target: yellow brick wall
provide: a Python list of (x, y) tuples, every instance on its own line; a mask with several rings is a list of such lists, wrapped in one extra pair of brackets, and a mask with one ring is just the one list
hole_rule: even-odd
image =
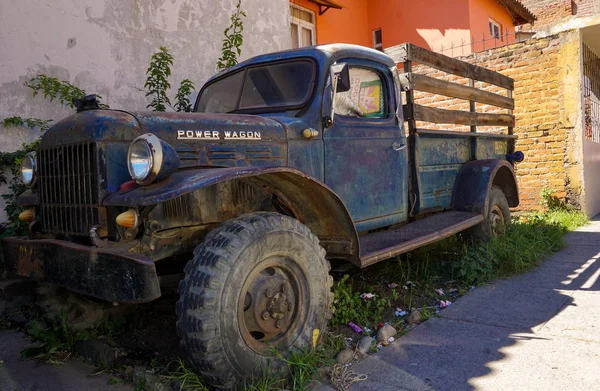
[[(525, 161), (516, 164), (516, 172), (520, 189), (521, 203), (520, 209), (540, 209), (540, 192), (545, 187), (555, 190), (558, 197), (565, 199), (571, 204), (579, 206), (582, 185), (581, 138), (579, 47), (579, 36), (577, 32), (567, 32), (554, 36), (510, 45), (474, 54), (460, 59), (467, 62), (497, 71), (515, 80), (514, 98), (516, 126), (513, 133), (519, 136), (515, 149), (525, 152)], [(448, 109), (469, 110), (468, 102), (418, 93), (414, 96), (419, 104)], [(414, 71), (465, 84), (467, 80), (443, 74), (437, 71), (417, 66)], [(501, 89), (478, 82), (478, 87), (506, 95)], [(488, 106), (477, 105), (477, 112), (500, 112)], [(453, 127), (436, 125), (437, 129), (448, 129)], [(468, 130), (464, 127), (456, 130)]]

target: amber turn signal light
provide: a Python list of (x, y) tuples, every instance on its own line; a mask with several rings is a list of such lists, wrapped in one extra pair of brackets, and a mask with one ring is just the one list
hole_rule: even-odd
[(30, 208), (23, 211), (19, 214), (18, 219), (21, 221), (29, 223), (35, 220), (35, 210), (34, 208)]
[(128, 229), (135, 228), (138, 226), (138, 215), (136, 211), (132, 209), (130, 209), (120, 214), (116, 217), (116, 222), (118, 225)]

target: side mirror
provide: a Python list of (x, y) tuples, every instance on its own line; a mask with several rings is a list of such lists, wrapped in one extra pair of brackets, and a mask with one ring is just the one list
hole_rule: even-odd
[(336, 93), (346, 92), (350, 90), (350, 85), (349, 68), (347, 63), (333, 64), (330, 69), (330, 73), (332, 82)]
[(346, 92), (350, 90), (350, 83), (349, 68), (347, 63), (335, 63), (330, 68), (330, 75), (332, 83), (332, 88), (331, 111), (329, 116), (324, 118), (324, 123), (326, 129), (332, 126), (334, 121), (336, 98), (337, 93), (341, 93)]

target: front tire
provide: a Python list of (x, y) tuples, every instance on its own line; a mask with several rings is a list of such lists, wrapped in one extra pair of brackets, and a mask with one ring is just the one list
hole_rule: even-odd
[(205, 241), (196, 248), (193, 259), (185, 266), (186, 276), (180, 286), (181, 297), (177, 304), (178, 321), (177, 327), (183, 346), (196, 370), (212, 385), (232, 388), (265, 369), (278, 370), (285, 366), (273, 357), (273, 349), (284, 353), (293, 348), (306, 346), (312, 342), (313, 329), (323, 330), (331, 314), (330, 310), (332, 302), (330, 267), (317, 237), (305, 226), (296, 220), (280, 214), (260, 212), (242, 216), (227, 222), (209, 234)]

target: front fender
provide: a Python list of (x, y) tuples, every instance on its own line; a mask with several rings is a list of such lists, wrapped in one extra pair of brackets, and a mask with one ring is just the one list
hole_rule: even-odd
[(247, 168), (231, 167), (229, 168), (216, 168), (194, 169), (178, 171), (162, 182), (147, 186), (139, 187), (124, 193), (114, 193), (103, 199), (103, 205), (134, 207), (155, 205), (210, 186), (223, 182), (246, 178), (252, 178), (277, 194), (282, 194), (294, 207), (295, 217), (311, 229), (331, 256), (340, 256), (358, 264), (359, 245), (357, 232), (346, 206), (338, 195), (331, 189), (321, 182), (300, 171), (285, 167), (253, 167)]
[(515, 207), (519, 205), (518, 186), (512, 165), (504, 160), (490, 159), (473, 161), (466, 164), (460, 170), (456, 179), (452, 199), (452, 210), (485, 213), (486, 203), (489, 191), (493, 185), (500, 187), (504, 193), (510, 207)]

